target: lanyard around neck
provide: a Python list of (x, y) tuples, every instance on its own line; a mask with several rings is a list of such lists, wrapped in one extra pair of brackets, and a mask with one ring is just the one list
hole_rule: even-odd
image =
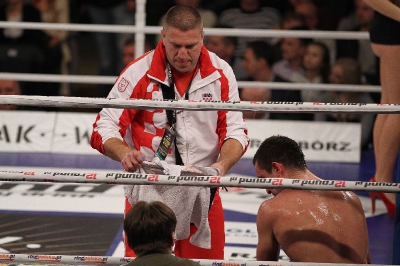
[[(176, 99), (175, 94), (173, 77), (171, 67), (169, 63), (167, 63), (167, 69), (168, 77), (170, 84), (170, 86), (166, 86), (165, 84), (161, 83), (161, 86), (164, 100), (165, 99)], [(176, 114), (177, 114), (176, 110), (166, 110), (167, 117), (170, 127), (174, 127), (176, 122)], [(190, 81), (189, 86), (185, 93), (185, 100), (189, 100), (189, 91), (191, 84), (192, 81)]]

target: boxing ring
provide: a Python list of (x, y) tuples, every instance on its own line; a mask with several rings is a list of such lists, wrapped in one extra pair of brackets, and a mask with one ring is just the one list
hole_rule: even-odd
[[(1, 204), (11, 206), (6, 210), (0, 208), (0, 219), (7, 222), (0, 225), (6, 233), (0, 235), (0, 264), (104, 264), (121, 265), (129, 262), (131, 258), (122, 257), (120, 244), (122, 232), (120, 226), (123, 210), (121, 184), (153, 184), (212, 185), (211, 180), (221, 186), (228, 187), (229, 192), (220, 192), (225, 210), (227, 233), (227, 252), (234, 254), (224, 261), (199, 260), (201, 265), (314, 265), (314, 263), (290, 263), (283, 253), (279, 262), (255, 262), (252, 253), (239, 251), (255, 249), (254, 241), (255, 231), (254, 223), (256, 210), (261, 202), (269, 197), (262, 189), (278, 186), (282, 188), (301, 189), (353, 190), (360, 193), (366, 213), (371, 211), (368, 208), (369, 200), (366, 196), (368, 191), (399, 192), (399, 183), (389, 184), (364, 182), (373, 175), (371, 154), (364, 154), (360, 164), (308, 163), (310, 169), (317, 174), (327, 171), (336, 172), (335, 178), (314, 184), (309, 184), (279, 179), (255, 179), (250, 159), (241, 159), (224, 178), (215, 176), (189, 177), (178, 177), (163, 175), (142, 175), (120, 172), (119, 164), (101, 156), (78, 156), (79, 160), (87, 160), (91, 165), (86, 166), (76, 163), (69, 164), (68, 156), (56, 154), (28, 154), (4, 153), (0, 168), (0, 196), (5, 199), (12, 199), (9, 204)], [(400, 113), (400, 106), (393, 105), (359, 104), (340, 105), (336, 104), (254, 102), (209, 102), (163, 101), (104, 99), (97, 99), (77, 97), (9, 96), (0, 96), (0, 104), (7, 104), (31, 106), (95, 108), (111, 107), (116, 108), (150, 108), (204, 110), (222, 110), (283, 112)], [(13, 239), (2, 237), (12, 235), (16, 228), (20, 228), (15, 219), (26, 220), (43, 219), (47, 222), (42, 230), (54, 229), (50, 219), (44, 219), (44, 215), (49, 212), (53, 218), (59, 215), (58, 221), (69, 216), (69, 211), (81, 217), (84, 225), (88, 227), (100, 217), (108, 222), (112, 228), (107, 237), (112, 239), (108, 249), (94, 252), (88, 250), (85, 255), (63, 255), (59, 253), (35, 254), (35, 245), (27, 250), (20, 247), (24, 254), (8, 252), (8, 248), (13, 246)], [(161, 27), (149, 27), (144, 25), (144, 0), (137, 0), (136, 26), (83, 25), (36, 23), (16, 23), (0, 22), (0, 27), (115, 32), (135, 32), (136, 44), (136, 54), (142, 54), (144, 50), (144, 33), (159, 33)], [(255, 30), (242, 30), (206, 29), (206, 34), (221, 34), (239, 36), (255, 36), (278, 37), (293, 36), (317, 38), (365, 39), (369, 37), (364, 33)], [(13, 79), (23, 81), (58, 82), (98, 84), (112, 84), (116, 77), (0, 73), (0, 78)], [(264, 87), (286, 89), (313, 88), (323, 90), (380, 92), (379, 86), (357, 86), (318, 84), (296, 84), (261, 82), (238, 82), (239, 86)], [(393, 234), (393, 221), (385, 215), (385, 208), (381, 202), (377, 202), (377, 212), (375, 216), (367, 215), (368, 225), (377, 221), (378, 227), (392, 227), (387, 233), (377, 232), (369, 235), (372, 242), (375, 237), (387, 237)], [(51, 207), (42, 207), (34, 219), (28, 216), (36, 213), (28, 208), (24, 209), (17, 201), (36, 193), (36, 197), (43, 197)], [(112, 204), (103, 207), (109, 212), (94, 211), (99, 194), (102, 200), (110, 200)], [(386, 252), (393, 245), (376, 243), (371, 252)], [(66, 239), (60, 234), (57, 239), (74, 247), (74, 241), (79, 242), (83, 238)], [(375, 260), (379, 261), (378, 265), (389, 265), (391, 260), (378, 254)], [(30, 226), (36, 235), (46, 235), (48, 240), (50, 235), (59, 231), (37, 232), (35, 226)], [(43, 163), (22, 162), (25, 158), (32, 159), (40, 156)], [(91, 207), (78, 206), (77, 212), (72, 205), (77, 205), (85, 198)], [(54, 165), (54, 160), (65, 160), (64, 164)], [(90, 211), (93, 217), (85, 217), (83, 211)], [(31, 203), (39, 205), (45, 202), (34, 199)], [(48, 188), (53, 189), (52, 196), (47, 195)], [(239, 207), (237, 197), (244, 203)], [(90, 255), (101, 251), (104, 255)], [(369, 167), (367, 171), (361, 170), (363, 166)], [(317, 265), (331, 265), (333, 264), (315, 263)], [(60, 211), (60, 207), (65, 208), (66, 212)], [(353, 172), (358, 172), (354, 180)], [(77, 231), (83, 235), (85, 231)], [(95, 234), (90, 230), (89, 235)], [(233, 239), (240, 236), (240, 240)], [(73, 225), (78, 227), (79, 223)]]

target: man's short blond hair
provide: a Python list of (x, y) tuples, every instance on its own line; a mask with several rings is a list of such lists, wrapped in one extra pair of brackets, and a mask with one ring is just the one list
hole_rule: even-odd
[(190, 6), (184, 5), (178, 5), (169, 9), (166, 14), (163, 26), (164, 31), (169, 27), (177, 28), (182, 31), (187, 31), (192, 29), (199, 28), (202, 32), (203, 28), (203, 24), (202, 19), (199, 12), (194, 8)]

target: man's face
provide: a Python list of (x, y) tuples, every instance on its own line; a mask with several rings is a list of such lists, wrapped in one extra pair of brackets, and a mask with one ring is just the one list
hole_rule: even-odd
[(259, 65), (259, 59), (257, 59), (252, 48), (246, 48), (244, 55), (243, 53), (243, 58), (242, 65), (248, 77), (250, 77), (255, 78), (260, 68)]
[[(19, 84), (15, 81), (4, 80), (0, 80), (0, 95), (18, 95), (22, 94), (20, 92)], [(17, 106), (11, 105), (0, 105), (0, 110), (13, 110), (17, 109)]]
[[(257, 162), (256, 162), (254, 167), (255, 167), (256, 176), (259, 178), (271, 178), (278, 177), (272, 172), (273, 173), (269, 173), (265, 170), (260, 168)], [(266, 189), (266, 192), (269, 194), (271, 194), (275, 196), (282, 190), (271, 188), (270, 189)]]
[(162, 30), (163, 42), (164, 42), (167, 59), (171, 66), (180, 72), (185, 73), (190, 71), (196, 67), (200, 54), (203, 43), (204, 36), (204, 32), (198, 28), (192, 29), (185, 32), (172, 27), (168, 27), (164, 30)]
[(310, 29), (314, 29), (317, 28), (319, 22), (318, 13), (317, 7), (314, 4), (305, 2), (306, 3), (301, 3), (296, 6), (295, 8), (295, 12), (304, 16), (306, 24)]
[(234, 45), (227, 45), (224, 40), (225, 36), (208, 36), (207, 39), (206, 46), (209, 51), (214, 52), (217, 56), (226, 61), (229, 62), (233, 55), (234, 49)]
[(287, 60), (289, 61), (297, 59), (298, 57), (302, 57), (304, 55), (305, 49), (301, 44), (301, 41), (297, 38), (284, 38), (282, 42), (281, 47), (282, 57)]
[(135, 45), (133, 44), (129, 45), (127, 45), (123, 47), (123, 64), (125, 68), (130, 62), (132, 62), (135, 58)]

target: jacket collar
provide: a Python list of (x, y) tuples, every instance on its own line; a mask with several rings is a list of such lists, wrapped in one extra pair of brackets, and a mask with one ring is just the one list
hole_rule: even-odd
[[(193, 80), (190, 90), (190, 92), (202, 87), (212, 82), (221, 77), (220, 74), (212, 63), (210, 56), (208, 51), (203, 44), (201, 50), (200, 57), (198, 62), (199, 66), (199, 72)], [(167, 71), (167, 61), (164, 44), (161, 40), (155, 49), (153, 58), (150, 67), (146, 74), (151, 78), (159, 82), (169, 86)]]

